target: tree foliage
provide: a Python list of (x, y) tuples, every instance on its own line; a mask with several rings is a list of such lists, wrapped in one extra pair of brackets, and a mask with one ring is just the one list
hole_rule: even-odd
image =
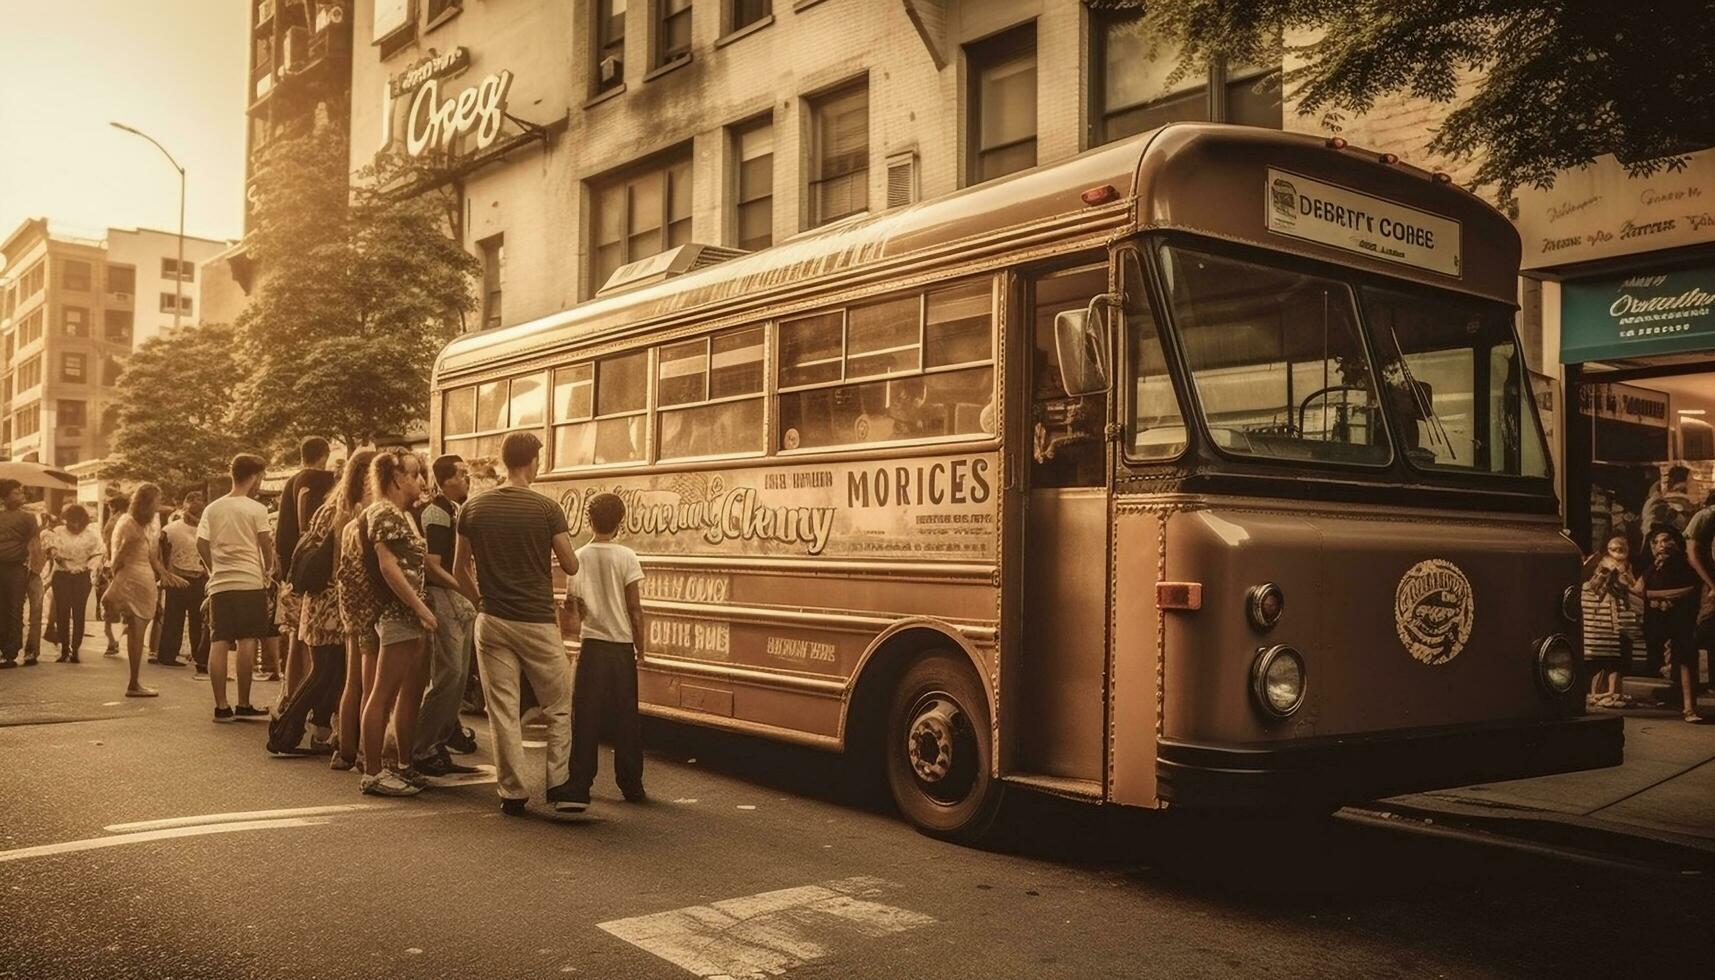
[(158, 482), (171, 493), (202, 486), (206, 480), (224, 472), (232, 455), (245, 449), (243, 437), (235, 430), (232, 392), (240, 375), (235, 330), (226, 324), (179, 329), (149, 340), (131, 355), (118, 382), (116, 422), (103, 474), (107, 478)]
[(1478, 160), (1475, 180), (1508, 200), (1519, 185), (1550, 186), (1556, 174), (1612, 153), (1635, 176), (1683, 166), (1683, 153), (1715, 144), (1715, 0), (1415, 0), (1087, 0), (1092, 8), (1144, 9), (1142, 29), (1180, 52), (1179, 72), (1205, 68), (1214, 60), (1254, 64), (1286, 64), (1283, 92), (1301, 115), (1317, 115), (1336, 128), (1343, 114), (1364, 114), (1382, 97), (1400, 93), (1441, 103), (1457, 103), (1428, 149), (1455, 160)]
[(242, 425), (283, 445), (313, 433), (338, 438), (350, 449), (383, 433), (401, 433), (427, 418), (430, 373), (439, 348), (461, 331), (474, 302), (472, 284), (478, 265), (449, 233), (457, 202), (450, 192), (433, 188), (405, 196), (385, 192), (410, 174), (398, 159), (385, 159), (351, 177), (339, 129), (326, 124), (315, 131), (275, 142), (264, 157), (258, 180), (260, 198), (248, 245), (260, 269), (261, 289), (238, 320), (243, 354), (250, 368), (240, 391)]

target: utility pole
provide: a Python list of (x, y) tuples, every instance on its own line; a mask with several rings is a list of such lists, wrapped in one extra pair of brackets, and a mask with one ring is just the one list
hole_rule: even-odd
[(175, 307), (173, 313), (173, 325), (175, 332), (181, 326), (183, 307), (185, 198), (186, 194), (186, 171), (160, 143), (147, 134), (129, 125), (114, 121), (109, 124), (115, 128), (143, 138), (159, 149), (178, 173), (180, 180), (179, 215), (175, 272)]

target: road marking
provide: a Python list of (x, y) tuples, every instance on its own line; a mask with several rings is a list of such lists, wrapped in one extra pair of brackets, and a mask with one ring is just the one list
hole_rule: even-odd
[(356, 811), (379, 809), (381, 805), (359, 803), (286, 809), (208, 814), (111, 825), (102, 828), (111, 833), (123, 833), (224, 823), (246, 822), (295, 817), (323, 816)]
[(599, 928), (697, 976), (714, 980), (758, 980), (831, 955), (836, 944), (854, 939), (872, 939), (936, 923), (933, 917), (869, 900), (894, 884), (877, 878), (859, 876), (597, 924)]
[(0, 852), (0, 863), (161, 840), (193, 836), (255, 830), (283, 829), (321, 825), (331, 822), (329, 816), (272, 820), (262, 820), (166, 828), (148, 831), (29, 847)]

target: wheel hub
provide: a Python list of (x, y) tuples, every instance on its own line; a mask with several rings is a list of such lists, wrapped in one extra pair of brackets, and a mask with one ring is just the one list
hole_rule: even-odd
[(955, 763), (955, 736), (960, 724), (960, 714), (956, 705), (944, 699), (934, 699), (923, 705), (913, 720), (906, 741), (909, 758), (914, 771), (919, 779), (930, 784), (939, 783), (947, 777)]

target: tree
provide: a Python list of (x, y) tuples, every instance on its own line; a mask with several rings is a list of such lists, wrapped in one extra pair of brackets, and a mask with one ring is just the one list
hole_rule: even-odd
[(478, 264), (449, 233), (458, 203), (448, 190), (432, 187), (407, 195), (388, 192), (412, 173), (401, 161), (390, 157), (358, 173), (354, 190), (339, 129), (325, 124), (314, 131), (275, 142), (261, 163), (257, 212), (248, 244), (261, 272), (262, 289), (238, 320), (244, 357), (252, 366), (240, 390), (243, 426), (285, 445), (309, 433), (337, 437), (350, 450), (382, 433), (398, 433), (427, 418), (430, 372), (440, 347), (463, 329), (464, 317), (474, 306), (472, 287)]
[(171, 492), (200, 487), (210, 478), (225, 472), (232, 455), (246, 448), (242, 436), (235, 431), (232, 392), (240, 373), (235, 330), (226, 324), (184, 328), (151, 339), (132, 353), (118, 382), (117, 421), (103, 473), (106, 478), (156, 482)]
[(1215, 59), (1251, 64), (1287, 64), (1282, 89), (1301, 115), (1322, 114), (1323, 122), (1337, 126), (1343, 113), (1364, 114), (1383, 96), (1402, 93), (1440, 103), (1457, 103), (1428, 149), (1456, 160), (1479, 160), (1475, 183), (1494, 186), (1504, 201), (1521, 185), (1551, 186), (1556, 174), (1612, 153), (1634, 176), (1681, 168), (1684, 153), (1715, 143), (1715, 0), (1628, 0), (1610, 3), (1581, 0), (1164, 0), (1086, 0), (1092, 8), (1145, 9), (1141, 29), (1180, 52), (1179, 73), (1205, 68)]

